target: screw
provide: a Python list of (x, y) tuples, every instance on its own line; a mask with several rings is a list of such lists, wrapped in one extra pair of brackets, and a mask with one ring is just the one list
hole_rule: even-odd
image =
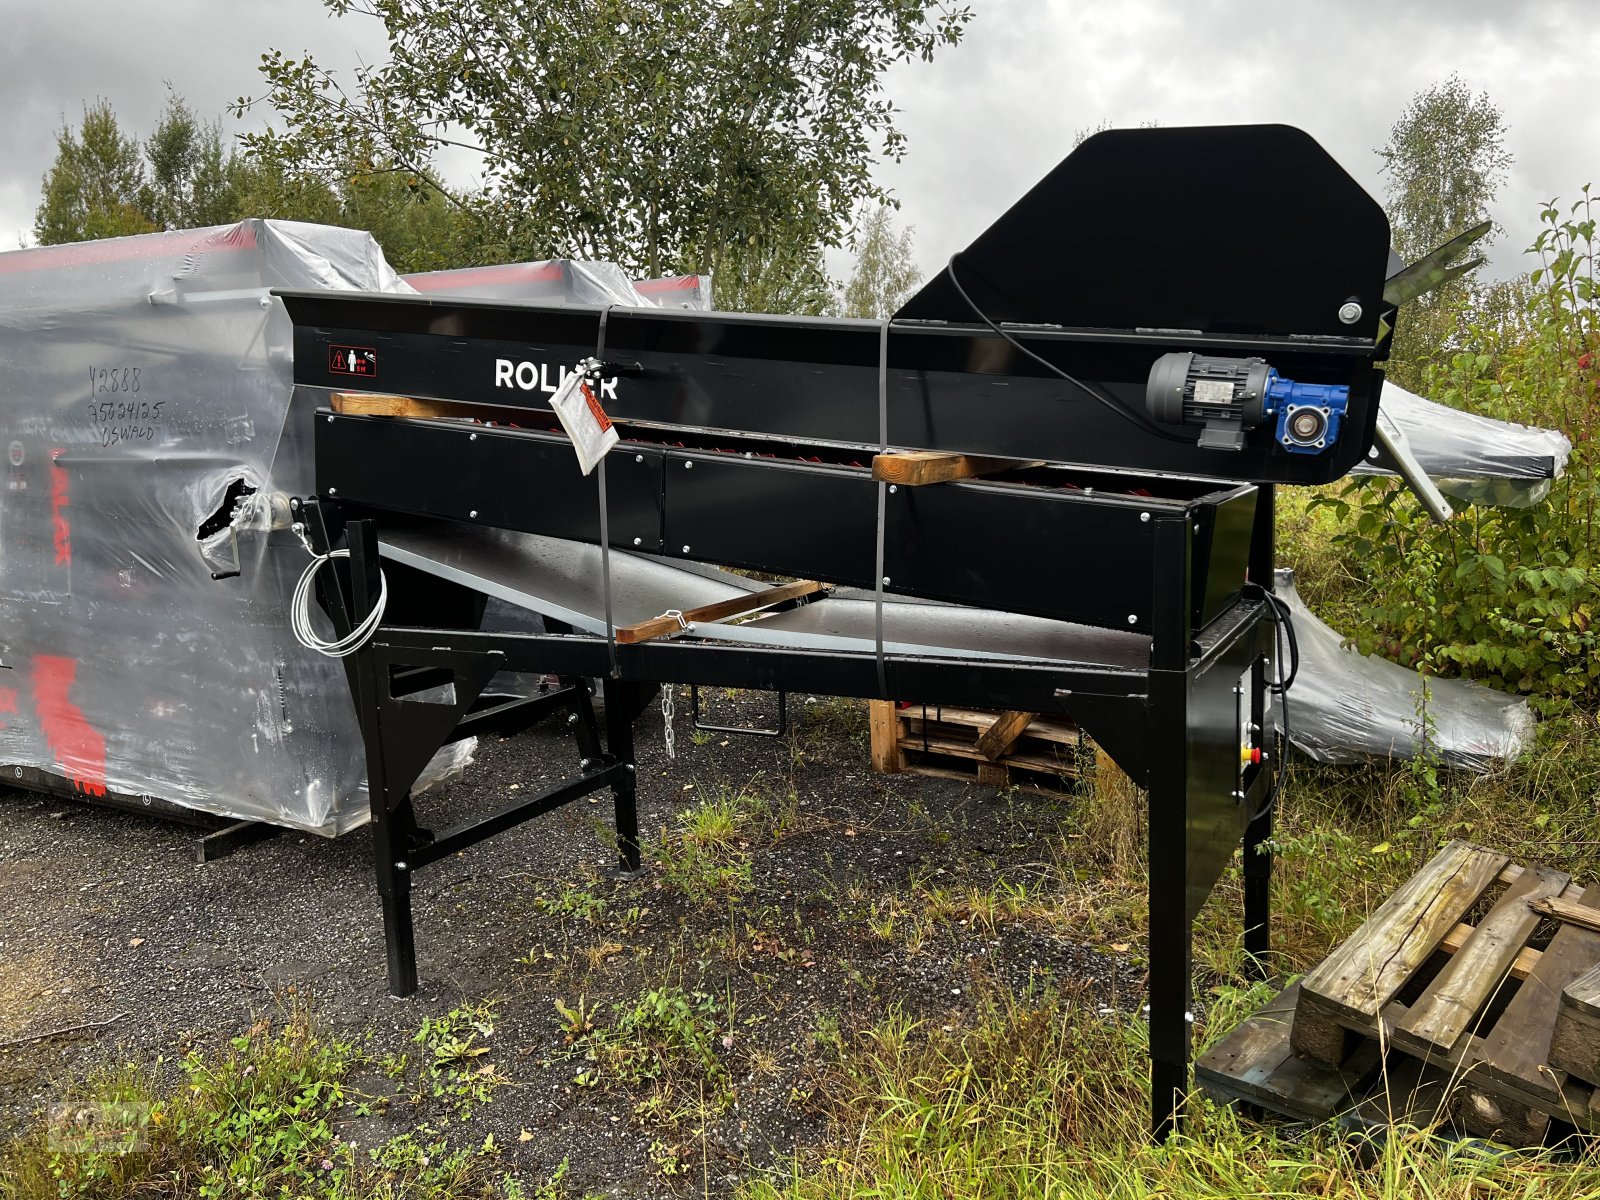
[(635, 463), (644, 463), (644, 457), (641, 453), (635, 456)]
[(1137, 614), (1130, 614), (1128, 618), (1128, 623), (1131, 625), (1136, 625), (1138, 621), (1138, 617)]
[(337, 490), (336, 487), (331, 487), (331, 486), (327, 489), (327, 493), (331, 496), (337, 494)]
[(335, 419), (333, 415), (329, 414), (326, 419), (328, 423), (332, 423)]
[(891, 578), (887, 576), (884, 576), (882, 582), (884, 586), (889, 586), (891, 583)]
[(1148, 523), (1151, 519), (1150, 512), (1140, 512), (1140, 519), (1141, 523)]
[(894, 494), (897, 489), (896, 485), (890, 485), (887, 491), (891, 494)]
[(642, 538), (636, 536), (633, 540), (633, 545), (638, 546), (642, 545)]
[(1341, 322), (1349, 325), (1354, 324), (1360, 320), (1363, 314), (1362, 306), (1353, 299), (1342, 304), (1338, 311), (1338, 316)]
[(580, 770), (587, 771), (591, 765), (591, 760), (587, 758), (580, 759)]
[(687, 554), (689, 553), (691, 548), (689, 545), (685, 544), (682, 548), (682, 553)]
[(567, 724), (570, 726), (577, 724), (579, 719), (578, 715), (575, 713), (571, 713), (568, 715)]
[(394, 864), (396, 871), (405, 872), (409, 870), (408, 862), (403, 861), (398, 861)]
[(478, 436), (475, 432), (469, 435), (469, 441), (476, 441)]
[(694, 465), (692, 461), (687, 461), (689, 462), (685, 462), (685, 469), (688, 470), (692, 469), (693, 465)]
[(469, 510), (469, 518), (477, 518), (478, 514), (478, 510)]

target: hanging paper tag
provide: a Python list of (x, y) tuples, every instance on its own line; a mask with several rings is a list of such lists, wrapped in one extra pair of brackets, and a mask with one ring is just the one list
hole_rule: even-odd
[(594, 467), (620, 439), (612, 423), (603, 410), (596, 395), (597, 386), (590, 378), (590, 371), (598, 371), (599, 365), (594, 359), (588, 359), (578, 365), (578, 369), (564, 379), (551, 400), (552, 406), (577, 455), (582, 473), (586, 476), (591, 473)]

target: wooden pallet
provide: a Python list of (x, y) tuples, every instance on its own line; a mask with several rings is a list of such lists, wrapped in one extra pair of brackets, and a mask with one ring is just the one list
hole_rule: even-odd
[(1014, 787), (1057, 794), (1073, 786), (1080, 777), (1086, 742), (1077, 726), (1067, 719), (1014, 711), (999, 712), (940, 706), (915, 706), (901, 710), (891, 701), (874, 701), (869, 704), (873, 769), (888, 773), (906, 772), (1000, 787)]
[(1200, 1080), (1219, 1093), (1304, 1118), (1340, 1104), (1327, 1098), (1342, 1087), (1354, 1107), (1370, 1065), (1383, 1062), (1385, 1076), (1427, 1069), (1430, 1088), (1449, 1086), (1452, 1119), (1464, 1132), (1524, 1145), (1541, 1142), (1552, 1119), (1580, 1128), (1600, 1130), (1600, 902), (1600, 888), (1578, 888), (1566, 875), (1543, 867), (1514, 865), (1505, 854), (1453, 841), (1384, 903), (1353, 935), (1299, 983), (1204, 1057), (1196, 1067)]

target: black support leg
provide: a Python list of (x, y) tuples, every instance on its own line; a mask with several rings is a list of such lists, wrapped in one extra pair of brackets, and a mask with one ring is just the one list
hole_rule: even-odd
[(641, 851), (639, 837), (632, 718), (638, 685), (608, 678), (603, 681), (607, 746), (610, 756), (625, 768), (613, 788), (615, 826), (621, 871), (632, 874), (641, 870)]
[(1273, 824), (1273, 810), (1269, 807), (1247, 825), (1243, 840), (1244, 918), (1244, 945), (1247, 956), (1246, 969), (1252, 979), (1265, 979), (1268, 975), (1268, 957), (1270, 949), (1270, 881), (1273, 859), (1270, 843)]
[(414, 822), (410, 801), (409, 796), (382, 817), (376, 813), (378, 801), (374, 798), (374, 862), (381, 903), (390, 994), (397, 999), (412, 995), (418, 987), (413, 918), (411, 904), (411, 866), (405, 856)]
[[(1186, 892), (1185, 832), (1180, 821), (1162, 830), (1157, 811), (1155, 790), (1152, 786), (1152, 815), (1150, 841), (1149, 1037), (1151, 1060), (1152, 1132), (1160, 1141), (1174, 1130), (1182, 1103), (1189, 1090), (1191, 982), (1191, 931)], [(1178, 813), (1182, 812), (1182, 796), (1178, 796)]]

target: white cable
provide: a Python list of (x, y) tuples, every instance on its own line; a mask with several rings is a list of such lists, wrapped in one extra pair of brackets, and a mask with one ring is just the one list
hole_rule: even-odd
[(380, 589), (375, 605), (367, 617), (345, 637), (332, 641), (324, 641), (311, 625), (311, 597), (316, 574), (323, 564), (334, 558), (349, 558), (349, 549), (339, 549), (324, 555), (316, 555), (297, 581), (291, 602), (291, 629), (296, 639), (302, 646), (329, 657), (342, 658), (354, 652), (370, 638), (382, 620), (387, 600), (387, 580), (380, 567)]

